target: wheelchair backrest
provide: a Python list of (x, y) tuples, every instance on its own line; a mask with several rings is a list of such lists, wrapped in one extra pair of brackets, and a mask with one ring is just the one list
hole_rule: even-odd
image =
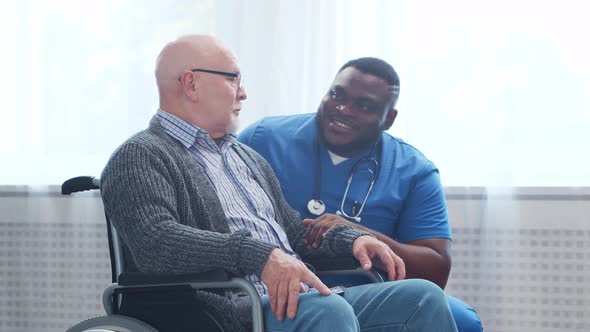
[[(109, 218), (105, 213), (107, 228), (108, 239), (112, 278), (112, 282), (116, 283), (119, 275), (125, 271), (124, 258), (124, 250), (123, 243), (116, 230)], [(68, 195), (72, 193), (100, 189), (100, 179), (89, 176), (78, 176), (70, 179), (64, 182), (61, 187), (61, 191), (63, 195)]]

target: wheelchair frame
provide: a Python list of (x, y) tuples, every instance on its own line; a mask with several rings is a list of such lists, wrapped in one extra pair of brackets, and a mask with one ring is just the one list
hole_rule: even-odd
[[(264, 328), (262, 307), (259, 294), (253, 285), (243, 278), (231, 277), (226, 271), (217, 270), (200, 273), (178, 274), (154, 274), (125, 272), (123, 253), (123, 244), (116, 230), (105, 213), (107, 228), (111, 266), (112, 283), (105, 288), (102, 297), (102, 302), (107, 316), (97, 317), (86, 320), (71, 327), (67, 332), (108, 332), (158, 332), (155, 328), (135, 318), (117, 314), (119, 309), (120, 300), (119, 296), (126, 290), (141, 288), (153, 288), (175, 286), (189, 286), (194, 289), (213, 288), (238, 288), (244, 290), (252, 300), (252, 312), (253, 332), (263, 332)], [(354, 258), (331, 258), (325, 260), (321, 259), (311, 262), (316, 266), (329, 268), (316, 271), (317, 276), (362, 275), (366, 277), (372, 282), (383, 282), (381, 275), (375, 270), (368, 272), (361, 269)], [(65, 181), (61, 187), (62, 196), (78, 192), (100, 189), (100, 180), (90, 176), (78, 176)], [(211, 317), (214, 322), (218, 324), (215, 319)]]

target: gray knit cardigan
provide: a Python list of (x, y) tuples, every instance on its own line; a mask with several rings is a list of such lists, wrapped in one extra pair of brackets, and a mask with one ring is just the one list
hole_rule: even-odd
[[(154, 115), (148, 128), (132, 136), (113, 153), (101, 176), (101, 192), (105, 210), (126, 245), (126, 271), (182, 273), (222, 269), (240, 276), (252, 274), (260, 275), (270, 253), (278, 246), (253, 238), (249, 230), (245, 229), (231, 233), (223, 210), (214, 188), (201, 168), (183, 145), (168, 135)], [(283, 196), (277, 179), (268, 163), (258, 154), (248, 147), (236, 142), (233, 147), (252, 172), (256, 180), (268, 196), (275, 210), (276, 219), (286, 233), (292, 248), (304, 258), (316, 256), (331, 257), (352, 255), (352, 244), (357, 237), (368, 234), (347, 226), (340, 226), (329, 231), (318, 249), (310, 250), (303, 243), (305, 229), (297, 213), (289, 207)], [(243, 299), (228, 293), (224, 296), (198, 292), (197, 297), (215, 311), (225, 316), (227, 328), (232, 331), (246, 323), (250, 307), (235, 299)]]

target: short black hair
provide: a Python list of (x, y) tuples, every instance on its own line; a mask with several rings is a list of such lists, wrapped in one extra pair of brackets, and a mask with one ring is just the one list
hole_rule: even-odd
[(385, 61), (381, 59), (373, 57), (363, 57), (357, 59), (351, 60), (343, 65), (338, 72), (340, 72), (346, 68), (353, 67), (366, 74), (373, 75), (382, 79), (390, 85), (393, 89), (392, 103), (394, 106), (399, 95), (400, 83), (399, 76), (391, 65)]

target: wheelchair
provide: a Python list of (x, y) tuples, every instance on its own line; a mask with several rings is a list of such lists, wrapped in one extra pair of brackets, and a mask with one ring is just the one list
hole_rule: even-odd
[[(121, 313), (121, 307), (125, 297), (138, 292), (153, 294), (160, 292), (189, 291), (222, 289), (241, 289), (250, 297), (252, 305), (251, 315), (253, 332), (264, 332), (263, 315), (260, 297), (254, 286), (248, 281), (222, 270), (214, 270), (201, 273), (173, 274), (126, 272), (124, 262), (124, 245), (116, 230), (105, 213), (111, 267), (112, 283), (105, 288), (102, 297), (102, 302), (106, 315), (85, 320), (69, 328), (66, 332), (164, 332), (168, 331), (181, 332), (176, 326), (169, 326), (162, 323), (146, 322), (150, 320), (150, 315), (135, 311), (134, 314)], [(365, 271), (360, 268), (357, 261), (353, 258), (331, 258), (314, 260), (311, 264), (319, 277), (334, 278), (341, 276), (355, 276), (363, 278), (368, 282), (383, 282), (382, 276), (376, 271)], [(100, 189), (100, 180), (90, 176), (80, 176), (69, 179), (62, 184), (61, 191), (62, 195), (69, 195), (77, 192)], [(214, 317), (211, 313), (204, 310), (198, 313), (199, 319), (198, 325), (190, 328), (196, 331), (224, 331), (218, 317)]]

